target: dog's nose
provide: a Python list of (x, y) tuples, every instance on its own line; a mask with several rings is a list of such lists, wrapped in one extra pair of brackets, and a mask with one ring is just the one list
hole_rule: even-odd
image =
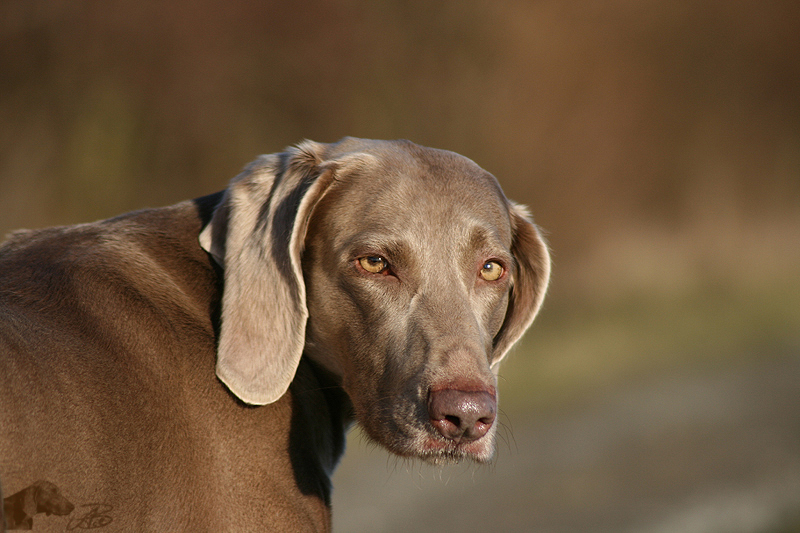
[(432, 424), (442, 436), (457, 443), (464, 441), (473, 441), (482, 437), (489, 431), (496, 417), (497, 406), (496, 397), (488, 392), (484, 391), (464, 391), (452, 389), (443, 389), (430, 392), (428, 400), (428, 410), (430, 418)]

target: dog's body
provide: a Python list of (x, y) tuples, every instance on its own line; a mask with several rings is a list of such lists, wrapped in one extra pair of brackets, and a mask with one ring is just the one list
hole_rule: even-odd
[[(349, 412), (345, 401), (329, 402), (309, 363), (301, 365), (292, 390), (275, 403), (257, 408), (246, 406), (231, 395), (213, 373), (216, 359), (214, 321), (223, 282), (197, 241), (204, 216), (213, 208), (214, 198), (136, 213), (106, 222), (18, 235), (3, 247), (0, 262), (2, 300), (0, 330), (5, 371), (0, 373), (2, 445), (0, 458), (5, 491), (14, 490), (12, 479), (23, 484), (42, 476), (54, 480), (75, 503), (99, 503), (114, 507), (109, 513), (121, 532), (153, 529), (193, 531), (214, 530), (213, 524), (227, 524), (234, 508), (238, 530), (257, 530), (267, 517), (300, 530), (309, 522), (324, 531), (328, 524), (329, 475), (343, 448), (343, 420)], [(307, 408), (297, 406), (299, 397)]]
[[(345, 430), (355, 416), (373, 438), (398, 454), (435, 460), (490, 459), (493, 447), (496, 363), (531, 322), (543, 298), (549, 271), (548, 255), (534, 227), (507, 203), (489, 175), (461, 156), (400, 143), (379, 143), (348, 139), (336, 145), (305, 144), (289, 152), (260, 159), (221, 193), (164, 208), (141, 211), (92, 224), (17, 233), (0, 248), (0, 478), (7, 495), (43, 477), (55, 483), (76, 507), (68, 521), (95, 520), (94, 526), (112, 523), (121, 531), (326, 530), (330, 529), (330, 477), (343, 451)], [(456, 200), (416, 201), (397, 186), (382, 193), (367, 177), (388, 173), (398, 176), (475, 175), (486, 182), (472, 191), (450, 191)], [(415, 217), (430, 217), (428, 209), (441, 210), (454, 223), (432, 229), (446, 233), (441, 238), (422, 235)], [(422, 267), (441, 253), (441, 272)], [(457, 256), (441, 242), (461, 241)], [(403, 221), (379, 220), (380, 213)]]

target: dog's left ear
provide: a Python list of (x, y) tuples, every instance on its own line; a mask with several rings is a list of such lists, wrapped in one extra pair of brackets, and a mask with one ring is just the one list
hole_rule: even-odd
[(509, 202), (509, 213), (513, 235), (511, 251), (516, 263), (513, 282), (504, 323), (495, 338), (492, 366), (500, 362), (512, 346), (523, 334), (533, 321), (540, 308), (548, 286), (550, 274), (550, 257), (547, 246), (538, 229), (531, 221), (529, 214), (524, 206)]
[(225, 271), (216, 371), (218, 378), (239, 398), (246, 403), (260, 405), (271, 403), (283, 396), (293, 379), (304, 348), (307, 316), (306, 291), (300, 262), (309, 219), (315, 207), (335, 178), (359, 154), (354, 154), (332, 161), (323, 161), (326, 145), (306, 141), (284, 153), (262, 156), (231, 181), (209, 224), (200, 234), (200, 244)]

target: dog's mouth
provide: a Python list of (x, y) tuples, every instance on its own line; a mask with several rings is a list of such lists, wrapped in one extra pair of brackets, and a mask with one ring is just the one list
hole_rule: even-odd
[(493, 435), (487, 435), (477, 440), (456, 442), (435, 436), (431, 436), (425, 440), (420, 450), (419, 457), (434, 464), (444, 464), (457, 463), (468, 460), (480, 463), (490, 462), (494, 454), (494, 442)]
[(433, 427), (431, 430), (422, 432), (414, 437), (410, 436), (401, 440), (396, 440), (389, 442), (371, 437), (389, 451), (401, 457), (412, 459), (419, 459), (435, 465), (442, 465), (455, 464), (467, 461), (479, 463), (489, 463), (494, 456), (494, 435), (487, 435), (476, 441), (467, 441), (455, 442), (441, 437), (433, 433)]
[[(389, 451), (401, 457), (419, 459), (432, 464), (439, 465), (453, 464), (468, 461), (479, 463), (489, 463), (494, 456), (495, 446), (494, 428), (490, 428), (486, 433), (477, 438), (471, 438), (462, 436), (453, 438), (443, 436), (437, 426), (430, 421), (406, 424), (403, 429), (398, 428), (395, 422), (389, 422), (384, 426), (384, 431), (376, 430), (375, 426), (362, 425), (371, 438)], [(393, 435), (395, 438), (387, 439), (385, 435)], [(393, 431), (386, 432), (387, 427), (392, 427)]]
[(389, 451), (402, 457), (421, 459), (432, 464), (447, 464), (469, 461), (486, 464), (494, 457), (497, 407), (496, 393), (493, 388), (479, 387), (462, 387), (467, 389), (448, 387), (424, 390), (407, 395), (386, 395), (379, 404), (355, 405), (357, 418), (361, 426), (371, 438)]

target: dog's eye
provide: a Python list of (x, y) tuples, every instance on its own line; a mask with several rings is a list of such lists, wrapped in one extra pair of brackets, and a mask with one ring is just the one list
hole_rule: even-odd
[(366, 271), (370, 273), (376, 273), (374, 274), (382, 273), (387, 270), (389, 265), (385, 258), (378, 256), (366, 256), (358, 259), (360, 266)]
[(487, 261), (481, 268), (480, 274), (483, 279), (487, 281), (495, 281), (501, 278), (504, 272), (504, 269), (502, 265), (495, 261)]

